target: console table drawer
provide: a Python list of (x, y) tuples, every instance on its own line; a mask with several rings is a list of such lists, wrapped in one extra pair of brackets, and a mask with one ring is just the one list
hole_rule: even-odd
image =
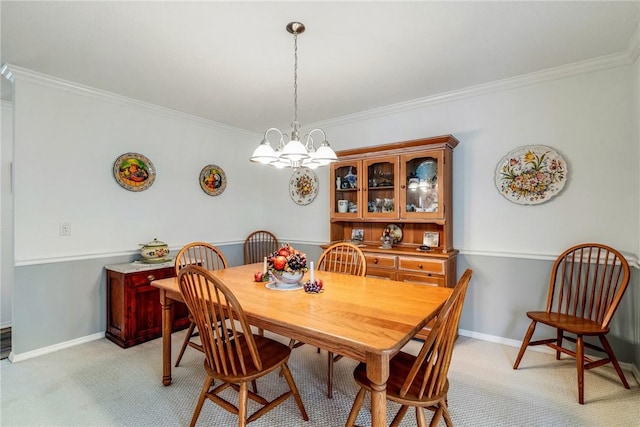
[(425, 272), (435, 274), (445, 274), (445, 262), (438, 260), (419, 258), (407, 258), (399, 257), (399, 269), (404, 270), (421, 272)]
[(164, 268), (153, 270), (145, 271), (134, 273), (130, 273), (127, 278), (128, 278), (128, 284), (135, 287), (140, 286), (149, 286), (152, 281), (166, 278), (175, 276), (175, 267), (170, 268)]

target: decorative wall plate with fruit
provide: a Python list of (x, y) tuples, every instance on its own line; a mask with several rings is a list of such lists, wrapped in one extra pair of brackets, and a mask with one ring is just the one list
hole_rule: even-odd
[(204, 167), (200, 173), (199, 180), (202, 190), (206, 193), (212, 196), (216, 196), (222, 194), (226, 188), (227, 182), (226, 175), (223, 169), (217, 165), (211, 164)]
[(136, 192), (143, 191), (150, 187), (153, 183), (155, 179), (155, 169), (151, 161), (143, 155), (136, 153), (126, 153), (117, 158), (113, 167), (113, 173), (118, 184), (127, 190)]
[(309, 168), (300, 168), (295, 171), (291, 177), (289, 192), (292, 199), (297, 205), (308, 205), (314, 200), (318, 192), (318, 179), (316, 174)]

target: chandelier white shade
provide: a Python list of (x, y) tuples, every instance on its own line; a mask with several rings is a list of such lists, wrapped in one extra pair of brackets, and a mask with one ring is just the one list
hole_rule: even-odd
[[(280, 168), (288, 167), (296, 169), (302, 167), (315, 168), (326, 165), (337, 160), (336, 154), (330, 146), (325, 133), (322, 129), (313, 129), (301, 139), (299, 135), (299, 123), (297, 119), (297, 69), (298, 65), (297, 50), (297, 35), (305, 31), (305, 26), (298, 22), (290, 22), (285, 29), (294, 36), (294, 118), (290, 137), (277, 128), (270, 128), (266, 130), (262, 141), (256, 149), (250, 159), (251, 161)], [(275, 151), (268, 138), (270, 133), (277, 133), (278, 139)], [(316, 151), (312, 134), (320, 132), (322, 139)]]

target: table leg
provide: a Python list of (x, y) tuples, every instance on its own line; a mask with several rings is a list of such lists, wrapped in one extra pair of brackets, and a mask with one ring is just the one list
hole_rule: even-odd
[(379, 354), (367, 353), (366, 368), (367, 366), (367, 376), (370, 381), (371, 387), (371, 409), (372, 427), (381, 427), (386, 425), (386, 383), (389, 376), (389, 354)]
[(166, 295), (166, 291), (161, 289), (160, 292), (160, 302), (162, 310), (162, 352), (163, 374), (163, 385), (166, 386), (170, 385), (172, 381), (171, 372), (171, 345), (172, 323), (172, 317), (171, 312), (173, 300)]

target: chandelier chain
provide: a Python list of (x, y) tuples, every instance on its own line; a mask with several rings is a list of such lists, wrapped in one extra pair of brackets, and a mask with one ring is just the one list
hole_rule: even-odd
[(298, 114), (297, 93), (297, 72), (298, 64), (297, 41), (297, 31), (294, 35), (294, 122), (298, 122)]
[[(310, 130), (302, 139), (299, 133), (300, 125), (298, 121), (298, 86), (297, 82), (298, 72), (298, 48), (297, 41), (298, 35), (305, 31), (304, 25), (299, 22), (290, 22), (286, 27), (287, 31), (294, 36), (294, 91), (293, 95), (294, 115), (290, 136), (279, 129), (273, 127), (266, 130), (260, 144), (255, 150), (250, 160), (254, 162), (271, 165), (280, 168), (289, 167), (295, 169), (306, 167), (313, 169), (337, 161), (337, 155), (331, 148), (323, 130), (318, 128)], [(267, 136), (272, 132), (278, 133), (279, 137), (278, 145), (275, 151), (271, 145)], [(321, 134), (322, 138), (317, 150), (311, 135), (317, 132)]]

